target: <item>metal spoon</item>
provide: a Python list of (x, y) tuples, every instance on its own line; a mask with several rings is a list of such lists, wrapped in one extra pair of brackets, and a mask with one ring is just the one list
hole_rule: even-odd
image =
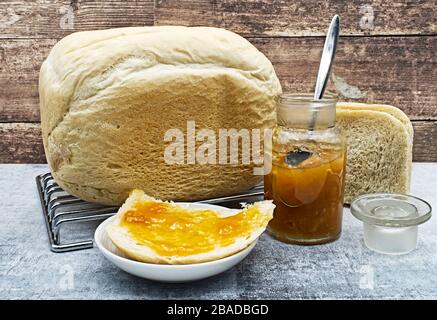
[[(328, 82), (332, 66), (336, 51), (339, 36), (340, 26), (340, 20), (338, 15), (335, 15), (332, 19), (329, 27), (325, 41), (317, 77), (314, 96), (314, 100), (318, 100), (322, 99), (325, 90)], [(316, 123), (317, 117), (317, 108), (313, 112), (310, 120), (309, 129), (311, 132), (314, 128)]]

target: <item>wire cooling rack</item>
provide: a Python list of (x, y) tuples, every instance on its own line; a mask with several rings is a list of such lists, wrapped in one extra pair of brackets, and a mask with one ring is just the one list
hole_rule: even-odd
[[(91, 248), (93, 247), (93, 240), (89, 238), (97, 224), (91, 222), (99, 222), (113, 215), (118, 211), (118, 207), (112, 207), (84, 201), (70, 195), (59, 187), (52, 177), (51, 173), (46, 173), (36, 176), (36, 183), (46, 226), (50, 245), (50, 249), (54, 252), (66, 252), (76, 250)], [(263, 186), (259, 185), (251, 189), (236, 195), (229, 196), (204, 200), (199, 202), (203, 203), (224, 205), (230, 207), (240, 207), (240, 202), (250, 202), (259, 200), (263, 195)], [(87, 228), (80, 227), (84, 222), (88, 222)], [(84, 239), (78, 239), (85, 235), (89, 237)], [(88, 228), (88, 234), (83, 230)]]

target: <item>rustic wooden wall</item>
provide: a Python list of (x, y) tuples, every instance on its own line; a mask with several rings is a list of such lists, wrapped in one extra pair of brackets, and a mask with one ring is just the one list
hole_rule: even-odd
[(386, 103), (396, 105), (406, 112), (412, 120), (415, 128), (414, 160), (419, 161), (437, 161), (437, 1), (430, 0), (402, 1), (369, 0), (365, 1), (257, 0), (230, 0), (220, 1), (208, 0), (68, 1), (61, 0), (47, 1), (42, 0), (24, 1), (1, 0), (0, 8), (0, 163), (32, 163), (45, 162), (40, 135), (38, 99), (38, 75), (39, 67), (51, 48), (59, 39), (75, 31), (130, 26), (165, 25), (210, 26), (224, 27), (245, 36), (271, 59), (285, 90), (312, 90), (324, 36), (331, 16), (337, 13), (341, 16), (342, 28), (340, 44), (329, 89), (338, 93), (343, 100)]

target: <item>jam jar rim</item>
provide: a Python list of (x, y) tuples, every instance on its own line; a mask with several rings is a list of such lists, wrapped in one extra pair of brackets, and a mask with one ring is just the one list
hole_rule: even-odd
[(315, 103), (318, 104), (337, 103), (338, 101), (338, 97), (339, 96), (334, 93), (330, 92), (325, 93), (322, 99), (314, 99), (314, 94), (308, 92), (308, 93), (305, 92), (299, 93), (286, 92), (279, 95), (279, 102), (282, 103), (295, 103), (299, 104), (303, 102)]

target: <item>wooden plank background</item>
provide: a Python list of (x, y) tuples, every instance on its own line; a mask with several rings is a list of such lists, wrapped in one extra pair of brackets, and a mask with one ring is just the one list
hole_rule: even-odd
[(63, 37), (75, 31), (131, 26), (163, 25), (212, 26), (227, 28), (246, 37), (271, 60), (285, 91), (312, 91), (326, 29), (332, 15), (340, 13), (342, 26), (340, 44), (329, 89), (339, 94), (342, 100), (393, 104), (406, 112), (413, 122), (415, 130), (414, 161), (437, 161), (437, 1), (424, 0), (410, 1), (390, 1), (380, 0), (368, 1), (246, 0), (231, 0), (219, 1), (203, 0), (73, 1), (53, 0), (14, 1), (4, 0), (0, 2), (0, 163), (39, 163), (45, 161), (40, 135), (38, 97), (38, 74), (40, 66), (54, 44)]

